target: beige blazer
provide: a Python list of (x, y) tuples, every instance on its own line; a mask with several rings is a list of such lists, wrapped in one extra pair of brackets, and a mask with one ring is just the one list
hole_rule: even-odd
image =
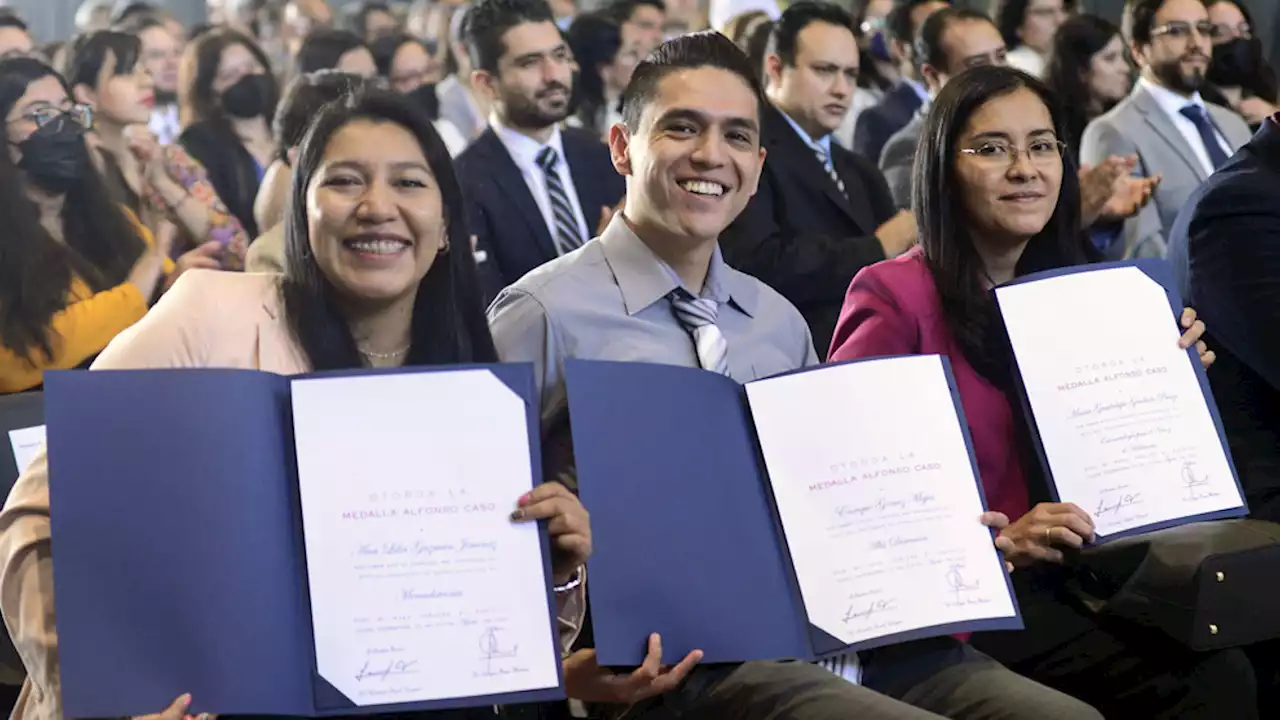
[[(115, 338), (92, 365), (96, 369), (181, 368), (223, 368), (256, 369), (290, 376), (310, 369), (283, 316), (278, 275), (197, 270), (185, 273), (142, 320)], [(60, 720), (62, 716), (53, 596), (47, 461), (43, 450), (16, 483), (0, 513), (0, 608), (7, 628), (26, 669), (27, 677), (12, 718), (16, 719)], [(566, 651), (578, 634), (585, 612), (584, 584), (558, 598), (562, 648)], [(183, 652), (181, 638), (175, 638), (174, 652)]]

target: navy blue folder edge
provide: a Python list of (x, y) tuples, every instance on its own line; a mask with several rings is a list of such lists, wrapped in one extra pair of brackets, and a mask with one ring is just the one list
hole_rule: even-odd
[[(306, 649), (310, 660), (315, 714), (319, 717), (350, 715), (354, 710), (362, 714), (396, 713), (543, 702), (564, 699), (562, 666), (558, 659), (560, 648), (558, 620), (552, 583), (547, 581), (546, 598), (550, 619), (549, 630), (556, 655), (557, 686), (552, 688), (479, 696), (451, 698), (422, 702), (358, 706), (320, 675), (313, 642)], [(343, 370), (309, 373), (290, 377), (291, 381), (317, 378), (468, 370), (473, 369), (487, 370), (525, 401), (533, 488), (542, 483), (541, 447), (537, 395), (532, 364), (526, 363), (499, 365), (463, 364), (444, 366)], [(305, 533), (302, 522), (300, 489), (296, 464), (291, 467), (295, 505), (293, 519), (303, 589), (302, 610), (314, 637), (306, 568)], [(538, 526), (544, 577), (551, 578), (550, 540), (546, 521), (539, 521)], [(290, 419), (290, 437), (294, 436)]]
[[(1196, 522), (1245, 517), (1249, 511), (1220, 415), (1206, 372), (1200, 362), (1198, 351), (1192, 346), (1186, 350), (1188, 361), (1192, 366), (1230, 468), (1234, 482), (1242, 500), (1242, 506), (1233, 508), (1144, 525), (1106, 536), (1097, 535), (1093, 544), (1099, 545), (1112, 541)], [(1165, 290), (1175, 322), (1181, 331), (1180, 319), (1184, 306), (1170, 267), (1167, 261), (1156, 259), (1135, 259), (1066, 267), (1022, 276), (1000, 287), (1005, 287), (1075, 274), (1126, 267), (1135, 267)], [(1047, 482), (1048, 490), (1054, 501), (1061, 501), (1030, 404), (1021, 372), (1015, 361), (1014, 370), (1018, 399), (1028, 423), (1036, 453)]]
[[(783, 557), (793, 590), (796, 594), (796, 606), (804, 616), (803, 621), (808, 628), (813, 659), (820, 659), (926, 638), (963, 633), (1006, 630), (1020, 630), (1024, 628), (1020, 607), (1009, 574), (1004, 567), (1003, 554), (992, 548), (1014, 610), (1013, 616), (933, 625), (865, 640), (848, 646), (819, 628), (810, 621), (800, 593), (798, 581), (785, 531), (776, 504), (776, 500), (753, 422), (749, 429), (752, 443), (756, 449), (761, 478), (768, 488), (767, 496), (772, 510), (777, 533), (784, 550)], [(950, 362), (946, 356), (933, 355), (940, 360), (963, 438), (983, 510), (990, 510), (982, 485), (971, 435)], [(800, 374), (832, 366), (856, 364), (920, 356), (897, 355), (861, 358), (818, 365), (784, 372), (752, 382), (759, 382), (796, 374)], [(990, 532), (994, 543), (996, 531)], [(748, 418), (752, 417), (748, 403)], [(746, 397), (744, 385), (743, 399), (746, 403)]]

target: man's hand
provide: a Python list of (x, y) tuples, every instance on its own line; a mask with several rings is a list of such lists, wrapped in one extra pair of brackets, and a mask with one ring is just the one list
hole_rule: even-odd
[(1261, 98), (1255, 97), (1241, 99), (1238, 110), (1250, 126), (1259, 125), (1273, 115), (1280, 111), (1279, 107)]
[(548, 529), (552, 543), (552, 560), (554, 581), (559, 585), (569, 581), (577, 569), (584, 565), (591, 554), (592, 544), (589, 515), (577, 497), (561, 483), (552, 481), (543, 484), (518, 499), (518, 508), (510, 515), (514, 522), (527, 522), (539, 520), (548, 520)]
[(1118, 178), (1115, 182), (1112, 195), (1102, 209), (1098, 220), (1112, 222), (1125, 220), (1137, 214), (1153, 196), (1161, 180), (1159, 174), (1147, 178), (1125, 175)]
[(679, 686), (703, 656), (702, 650), (694, 650), (674, 667), (661, 665), (662, 653), (660, 636), (655, 633), (649, 636), (647, 655), (642, 665), (630, 674), (617, 674), (599, 666), (595, 649), (579, 650), (563, 660), (566, 693), (568, 697), (585, 702), (629, 705), (667, 692)]
[(1087, 227), (1094, 224), (1098, 219), (1116, 191), (1118, 181), (1125, 176), (1130, 175), (1137, 164), (1137, 155), (1125, 157), (1111, 156), (1097, 166), (1081, 165), (1078, 175), (1080, 187), (1082, 227)]
[(167, 708), (160, 713), (143, 716), (138, 716), (133, 720), (190, 720), (194, 718), (196, 720), (211, 720), (213, 716), (206, 714), (195, 716), (186, 715), (185, 712), (189, 707), (192, 699), (190, 694), (184, 694), (178, 698)]
[(909, 210), (903, 210), (882, 224), (874, 233), (884, 249), (886, 257), (891, 258), (898, 256), (907, 250), (915, 243), (918, 233), (918, 229), (914, 215)]

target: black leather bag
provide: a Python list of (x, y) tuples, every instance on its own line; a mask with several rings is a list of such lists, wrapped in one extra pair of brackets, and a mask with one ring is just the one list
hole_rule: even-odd
[(1244, 646), (1280, 636), (1280, 524), (1248, 519), (1196, 523), (1125, 539), (1080, 552), (1079, 568), (1068, 588), (1093, 612), (1156, 629), (1193, 650), (1201, 651)]

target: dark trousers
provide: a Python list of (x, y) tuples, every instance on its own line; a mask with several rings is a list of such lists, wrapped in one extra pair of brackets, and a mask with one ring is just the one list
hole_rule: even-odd
[(1253, 668), (1244, 651), (1232, 650), (1196, 653), (1161, 634), (1120, 621), (1103, 621), (1079, 605), (1062, 589), (1063, 573), (1036, 574), (1019, 571), (1013, 574), (1026, 629), (1010, 633), (979, 633), (970, 640), (972, 645), (1016, 672), (1082, 700), (1099, 709), (1108, 719), (1253, 720), (1258, 717), (1258, 686)]

